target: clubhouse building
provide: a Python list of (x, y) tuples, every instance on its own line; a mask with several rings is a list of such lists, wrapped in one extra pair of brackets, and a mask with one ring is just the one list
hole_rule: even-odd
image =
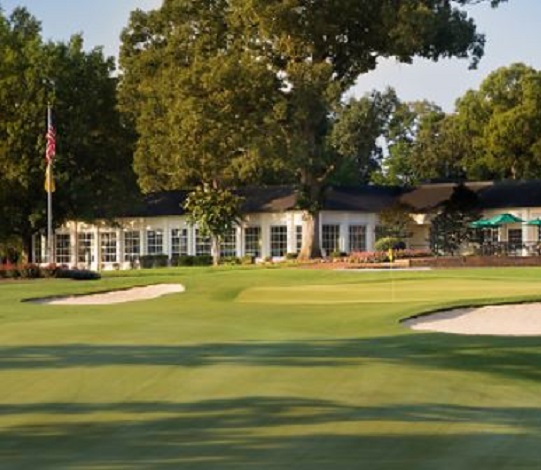
[[(99, 269), (125, 269), (136, 265), (142, 255), (165, 255), (170, 258), (175, 256), (210, 254), (210, 240), (200, 234), (197, 227), (189, 225), (182, 206), (187, 195), (187, 191), (172, 191), (147, 195), (142, 204), (112, 220), (98, 220), (92, 223), (74, 220), (65, 223), (55, 231), (54, 255), (55, 263)], [(450, 198), (456, 186), (453, 182), (421, 185), (413, 188), (387, 187), (369, 185), (352, 188), (329, 188), (325, 195), (320, 220), (320, 241), (324, 254), (328, 256), (334, 252), (350, 253), (374, 250), (381, 212), (397, 204), (408, 207), (411, 217), (406, 246), (411, 249), (429, 249), (429, 235), (431, 221), (446, 200)], [(297, 196), (291, 186), (275, 186), (244, 189), (239, 194), (244, 198), (242, 222), (226, 236), (222, 244), (222, 256), (252, 256), (258, 259), (281, 259), (289, 253), (298, 253), (301, 245), (303, 212), (297, 208)], [(541, 180), (527, 181), (485, 182), (466, 183), (467, 187), (477, 195), (478, 207), (485, 219), (503, 214), (511, 214), (516, 220), (483, 228), (483, 246), (500, 246), (511, 247), (514, 255), (526, 256), (538, 251), (540, 228), (526, 222), (541, 219)], [(34, 252), (36, 260), (44, 259), (45, 239), (41, 235), (35, 237)]]

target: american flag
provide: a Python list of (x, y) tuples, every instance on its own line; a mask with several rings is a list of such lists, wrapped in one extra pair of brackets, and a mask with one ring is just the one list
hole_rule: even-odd
[(51, 164), (55, 155), (56, 151), (56, 133), (52, 122), (51, 111), (49, 107), (48, 112), (48, 126), (46, 136), (46, 149), (45, 156), (47, 164)]

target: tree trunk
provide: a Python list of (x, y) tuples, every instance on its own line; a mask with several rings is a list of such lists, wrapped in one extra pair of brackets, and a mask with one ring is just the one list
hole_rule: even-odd
[(221, 242), (220, 244), (220, 239), (218, 236), (212, 235), (211, 238), (211, 253), (213, 261), (213, 266), (218, 266), (220, 262), (220, 248)]
[(311, 213), (307, 211), (303, 216), (303, 220), (302, 243), (301, 250), (298, 256), (298, 260), (306, 260), (316, 258), (320, 258), (322, 254), (321, 252), (319, 231), (320, 221), (320, 212)]

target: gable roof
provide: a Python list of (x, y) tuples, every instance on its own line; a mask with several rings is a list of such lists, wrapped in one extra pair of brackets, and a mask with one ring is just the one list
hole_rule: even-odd
[(531, 180), (515, 181), (508, 181), (496, 182), (479, 193), (479, 204), (481, 209), (501, 209), (517, 207), (541, 207), (541, 180)]
[[(452, 196), (454, 189), (459, 185), (456, 183), (435, 183), (433, 184), (423, 184), (419, 186), (411, 188), (405, 188), (399, 198), (400, 202), (409, 206), (417, 213), (428, 212), (435, 209)], [(463, 184), (468, 188), (479, 196), (486, 189), (494, 185), (494, 182), (468, 182)]]
[[(326, 190), (322, 210), (335, 211), (347, 211), (377, 213), (398, 202), (410, 206), (414, 212), (422, 213), (434, 210), (452, 195), (457, 183), (438, 183), (434, 184), (425, 184), (412, 188), (389, 187), (372, 185), (352, 187), (331, 187)], [(541, 207), (541, 180), (528, 180), (530, 181), (468, 182), (464, 185), (478, 195), (480, 209), (501, 209), (517, 207)], [(297, 205), (297, 194), (294, 187), (290, 185), (281, 186), (249, 187), (240, 189), (235, 192), (244, 198), (242, 209), (243, 213), (272, 212), (281, 212), (295, 210)], [(185, 215), (183, 204), (189, 192), (185, 190), (154, 193), (142, 196), (140, 204), (135, 205), (119, 217), (147, 217)]]

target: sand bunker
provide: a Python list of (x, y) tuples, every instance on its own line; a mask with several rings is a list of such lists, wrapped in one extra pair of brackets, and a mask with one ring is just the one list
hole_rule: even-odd
[(451, 310), (406, 320), (402, 323), (411, 329), (468, 335), (526, 336), (541, 336), (541, 303), (526, 303), (510, 305), (488, 306), (476, 308), (466, 308)]
[(82, 295), (41, 299), (33, 300), (36, 302), (44, 304), (61, 305), (101, 305), (112, 304), (135, 301), (153, 299), (167, 294), (184, 292), (185, 288), (179, 284), (159, 284), (127, 289), (87, 295)]

